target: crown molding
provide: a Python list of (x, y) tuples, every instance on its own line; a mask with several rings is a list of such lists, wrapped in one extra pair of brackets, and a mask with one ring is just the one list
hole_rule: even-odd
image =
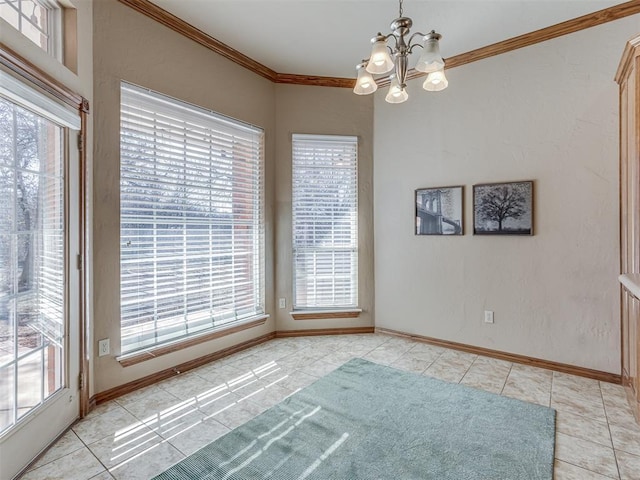
[[(534, 31), (464, 53), (445, 59), (446, 70), (509, 52), (576, 32), (640, 13), (640, 0), (632, 0), (576, 18)], [(408, 80), (426, 75), (413, 69), (407, 75)], [(390, 83), (387, 77), (378, 85), (384, 85)]]
[(528, 33), (500, 42), (452, 57), (447, 60), (447, 68), (452, 68), (529, 46), (600, 25), (636, 14), (640, 13), (640, 0), (633, 0), (620, 4), (579, 17)]
[[(151, 18), (243, 67), (275, 83), (320, 86), (346, 88), (353, 88), (356, 79), (278, 73), (207, 34), (158, 6), (148, 0), (117, 0), (120, 2)], [(445, 59), (446, 69), (453, 68), (532, 45), (640, 13), (640, 0), (633, 0), (626, 2), (547, 27), (483, 47)], [(407, 76), (407, 80), (417, 78), (426, 74), (412, 69)], [(389, 85), (388, 77), (377, 81), (379, 86)]]
[(278, 73), (275, 82), (285, 84), (307, 85), (316, 86), (334, 87), (345, 88), (353, 88), (355, 85), (355, 79), (349, 78), (315, 76), (292, 74), (284, 74)]
[(269, 80), (275, 82), (277, 77), (277, 72), (245, 55), (202, 31), (158, 6), (148, 0), (117, 0), (148, 17), (166, 26), (171, 29), (220, 55), (245, 68)]

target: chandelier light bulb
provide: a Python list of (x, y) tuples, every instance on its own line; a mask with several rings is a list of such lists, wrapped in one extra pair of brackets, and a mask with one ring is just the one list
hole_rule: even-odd
[(376, 74), (384, 74), (389, 72), (394, 68), (394, 63), (388, 50), (385, 38), (380, 34), (379, 34), (371, 40), (373, 45), (370, 58), (366, 67), (366, 69), (369, 73)]
[(445, 89), (448, 85), (448, 81), (445, 76), (444, 69), (441, 69), (434, 72), (429, 73), (426, 79), (423, 84), (423, 88), (428, 91), (440, 91)]
[(441, 36), (433, 31), (424, 37), (424, 41), (422, 54), (415, 67), (416, 70), (427, 73), (435, 72), (444, 68), (444, 61), (439, 50), (439, 40)]
[(406, 102), (405, 101), (409, 98), (405, 88), (402, 88), (394, 74), (393, 76), (392, 74), (390, 87), (385, 99), (389, 103), (393, 103), (393, 104)]
[(366, 69), (366, 62), (360, 64), (356, 67), (358, 74), (355, 86), (353, 92), (359, 95), (365, 95), (374, 93), (378, 87), (374, 79), (370, 73)]

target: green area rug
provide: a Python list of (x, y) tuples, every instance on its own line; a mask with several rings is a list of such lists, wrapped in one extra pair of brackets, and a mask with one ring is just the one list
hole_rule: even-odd
[(159, 480), (184, 479), (238, 480), (242, 479), (387, 480), (431, 479), (436, 480), (553, 480), (555, 410), (379, 365), (360, 359), (354, 359), (307, 387), (190, 456), (155, 478)]

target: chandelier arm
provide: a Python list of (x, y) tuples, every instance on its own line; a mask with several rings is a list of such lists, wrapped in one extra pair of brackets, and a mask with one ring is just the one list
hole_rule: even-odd
[(418, 43), (411, 45), (408, 49), (408, 54), (412, 54), (413, 52), (414, 47), (417, 47), (424, 48), (422, 44)]
[(399, 37), (394, 33), (390, 33), (389, 35), (385, 36), (385, 41), (386, 41), (390, 38), (394, 38), (394, 47), (392, 48), (391, 46), (387, 45), (387, 46), (392, 54), (398, 49), (398, 45)]
[(420, 32), (416, 32), (410, 36), (408, 44), (412, 47), (411, 48), (416, 45), (420, 45), (422, 48), (422, 46), (419, 42), (413, 45), (411, 45), (415, 37), (424, 37), (427, 35)]

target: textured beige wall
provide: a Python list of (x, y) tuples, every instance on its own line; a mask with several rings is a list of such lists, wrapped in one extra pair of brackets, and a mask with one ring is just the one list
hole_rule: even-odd
[[(285, 298), (287, 307), (275, 310), (277, 330), (362, 327), (374, 325), (373, 238), (373, 98), (354, 95), (350, 89), (338, 88), (324, 88), (294, 85), (276, 85), (276, 92), (276, 242), (276, 298)], [(358, 319), (293, 320), (290, 314), (293, 297), (292, 275), (293, 269), (292, 261), (291, 184), (292, 147), (291, 138), (293, 133), (318, 134), (354, 135), (358, 137), (358, 193), (359, 211), (358, 217), (359, 255), (359, 303), (363, 311)]]
[[(437, 96), (419, 92), (419, 83), (413, 81), (411, 101), (399, 106), (388, 106), (379, 92), (374, 98), (354, 96), (349, 90), (272, 84), (112, 0), (102, 0), (94, 4), (94, 109), (96, 113), (94, 265), (95, 275), (94, 339), (111, 337), (112, 355), (119, 352), (119, 233), (118, 198), (119, 142), (119, 80), (129, 81), (266, 128), (267, 312), (272, 315), (266, 325), (124, 369), (111, 356), (94, 359), (97, 392), (274, 330), (366, 326), (378, 326), (615, 372), (619, 362), (619, 336), (617, 302), (617, 95), (612, 76), (625, 40), (636, 32), (637, 18), (630, 18), (450, 71), (451, 87)], [(289, 314), (292, 299), (291, 228), (291, 133), (345, 134), (359, 136), (360, 303), (364, 311), (358, 320), (293, 321)], [(471, 184), (514, 179), (536, 180), (536, 236), (529, 238), (471, 236)], [(467, 235), (461, 238), (414, 237), (413, 232), (413, 192), (416, 187), (467, 184), (465, 207)], [(496, 311), (496, 322), (492, 327), (481, 324), (484, 308)], [(276, 309), (277, 298), (286, 298), (288, 308)], [(592, 54), (598, 58), (599, 70), (593, 70)], [(374, 232), (375, 236), (375, 300), (374, 295)]]
[[(373, 215), (372, 192), (373, 99), (357, 97), (348, 89), (276, 85), (228, 61), (113, 0), (101, 0), (94, 7), (95, 102), (96, 106), (96, 160), (94, 249), (95, 293), (94, 343), (103, 338), (111, 338), (112, 356), (95, 358), (96, 393), (157, 371), (275, 330), (315, 328), (373, 326)], [(115, 359), (119, 347), (119, 86), (122, 79), (263, 127), (266, 134), (266, 244), (267, 248), (266, 311), (272, 316), (266, 325), (123, 369)], [(295, 133), (308, 133), (358, 135), (360, 141), (359, 160), (360, 303), (364, 311), (360, 319), (294, 322), (288, 314), (290, 309), (275, 309), (275, 298), (284, 297), (291, 305), (291, 134)]]
[(273, 317), (261, 326), (125, 368), (121, 367), (114, 357), (119, 354), (120, 336), (119, 275), (119, 92), (121, 79), (131, 82), (264, 128), (266, 136), (265, 184), (266, 188), (266, 312), (273, 312), (273, 205), (275, 125), (274, 120), (274, 84), (223, 58), (114, 0), (101, 0), (94, 3), (94, 48), (95, 68), (94, 75), (95, 109), (94, 258), (95, 310), (94, 327), (94, 346), (98, 339), (111, 338), (111, 356), (95, 358), (94, 378), (97, 393), (152, 373), (273, 331), (275, 322)]
[[(639, 31), (637, 15), (448, 71), (450, 87), (441, 93), (424, 93), (418, 80), (409, 84), (409, 101), (400, 105), (387, 105), (381, 92), (376, 95), (374, 149), (376, 326), (611, 372), (620, 372), (620, 343), (618, 282), (618, 93), (613, 77), (626, 41)], [(472, 236), (472, 184), (530, 179), (535, 181), (535, 235), (531, 237)], [(465, 236), (455, 237), (414, 236), (414, 188), (465, 184)], [(483, 310), (495, 310), (495, 325), (483, 324)]]

